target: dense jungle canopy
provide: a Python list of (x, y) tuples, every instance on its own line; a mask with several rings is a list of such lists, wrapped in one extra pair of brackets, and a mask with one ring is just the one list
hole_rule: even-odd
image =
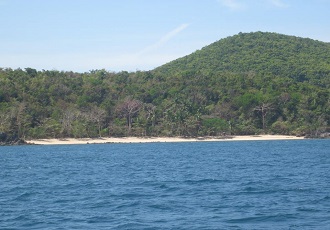
[(123, 72), (111, 72), (104, 70), (93, 70), (83, 73), (66, 71), (48, 70), (38, 71), (32, 68), (18, 69), (0, 68), (0, 139), (17, 137), (22, 139), (35, 138), (47, 138), (117, 136), (202, 136), (272, 134), (308, 135), (316, 136), (329, 131), (330, 107), (330, 43), (274, 33), (255, 32), (243, 33), (222, 39), (191, 54), (168, 63), (151, 71)]

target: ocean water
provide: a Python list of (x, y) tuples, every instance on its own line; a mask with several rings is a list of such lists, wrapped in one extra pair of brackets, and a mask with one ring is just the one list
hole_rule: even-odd
[(16, 146), (0, 147), (0, 229), (161, 229), (330, 229), (330, 140), (291, 140), (289, 141), (257, 141), (181, 143), (113, 144), (52, 146)]

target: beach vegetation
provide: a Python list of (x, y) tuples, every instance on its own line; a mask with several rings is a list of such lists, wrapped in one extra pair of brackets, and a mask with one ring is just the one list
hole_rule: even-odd
[(329, 132), (330, 108), (330, 44), (309, 39), (273, 33), (255, 32), (243, 33), (222, 39), (191, 54), (168, 63), (151, 71), (121, 72), (113, 72), (104, 70), (92, 70), (88, 72), (80, 73), (69, 71), (47, 70), (37, 70), (30, 67), (23, 69), (0, 68), (0, 137), (16, 136), (23, 139), (36, 138), (45, 138), (123, 136), (206, 136), (233, 135), (280, 134), (291, 135), (316, 135)]

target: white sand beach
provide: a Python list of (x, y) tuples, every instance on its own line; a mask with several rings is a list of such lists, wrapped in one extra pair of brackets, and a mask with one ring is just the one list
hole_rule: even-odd
[(123, 137), (117, 138), (113, 137), (95, 138), (82, 138), (74, 139), (76, 138), (54, 139), (44, 139), (26, 140), (27, 143), (41, 145), (52, 145), (75, 144), (90, 144), (113, 143), (145, 143), (168, 142), (213, 142), (218, 141), (216, 142), (223, 141), (251, 141), (274, 140), (293, 140), (304, 139), (304, 137), (289, 136), (283, 135), (255, 135), (253, 136), (237, 136), (217, 137), (219, 138), (211, 137), (185, 138), (183, 137), (144, 137), (146, 138), (140, 137)]

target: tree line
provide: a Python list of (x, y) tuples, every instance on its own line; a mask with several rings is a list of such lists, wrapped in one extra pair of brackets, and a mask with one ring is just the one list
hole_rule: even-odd
[[(329, 44), (282, 35), (259, 33), (241, 34), (221, 40), (192, 54), (151, 71), (121, 72), (112, 72), (104, 70), (93, 70), (83, 73), (68, 71), (46, 70), (38, 71), (32, 68), (18, 69), (0, 68), (0, 135), (13, 136), (24, 139), (35, 138), (47, 138), (121, 136), (192, 136), (249, 135), (265, 133), (273, 134), (314, 135), (329, 132), (330, 101), (329, 96), (330, 82), (330, 52), (324, 52), (325, 47), (330, 51)], [(304, 62), (306, 56), (311, 60)], [(292, 49), (299, 49), (295, 53)]]

